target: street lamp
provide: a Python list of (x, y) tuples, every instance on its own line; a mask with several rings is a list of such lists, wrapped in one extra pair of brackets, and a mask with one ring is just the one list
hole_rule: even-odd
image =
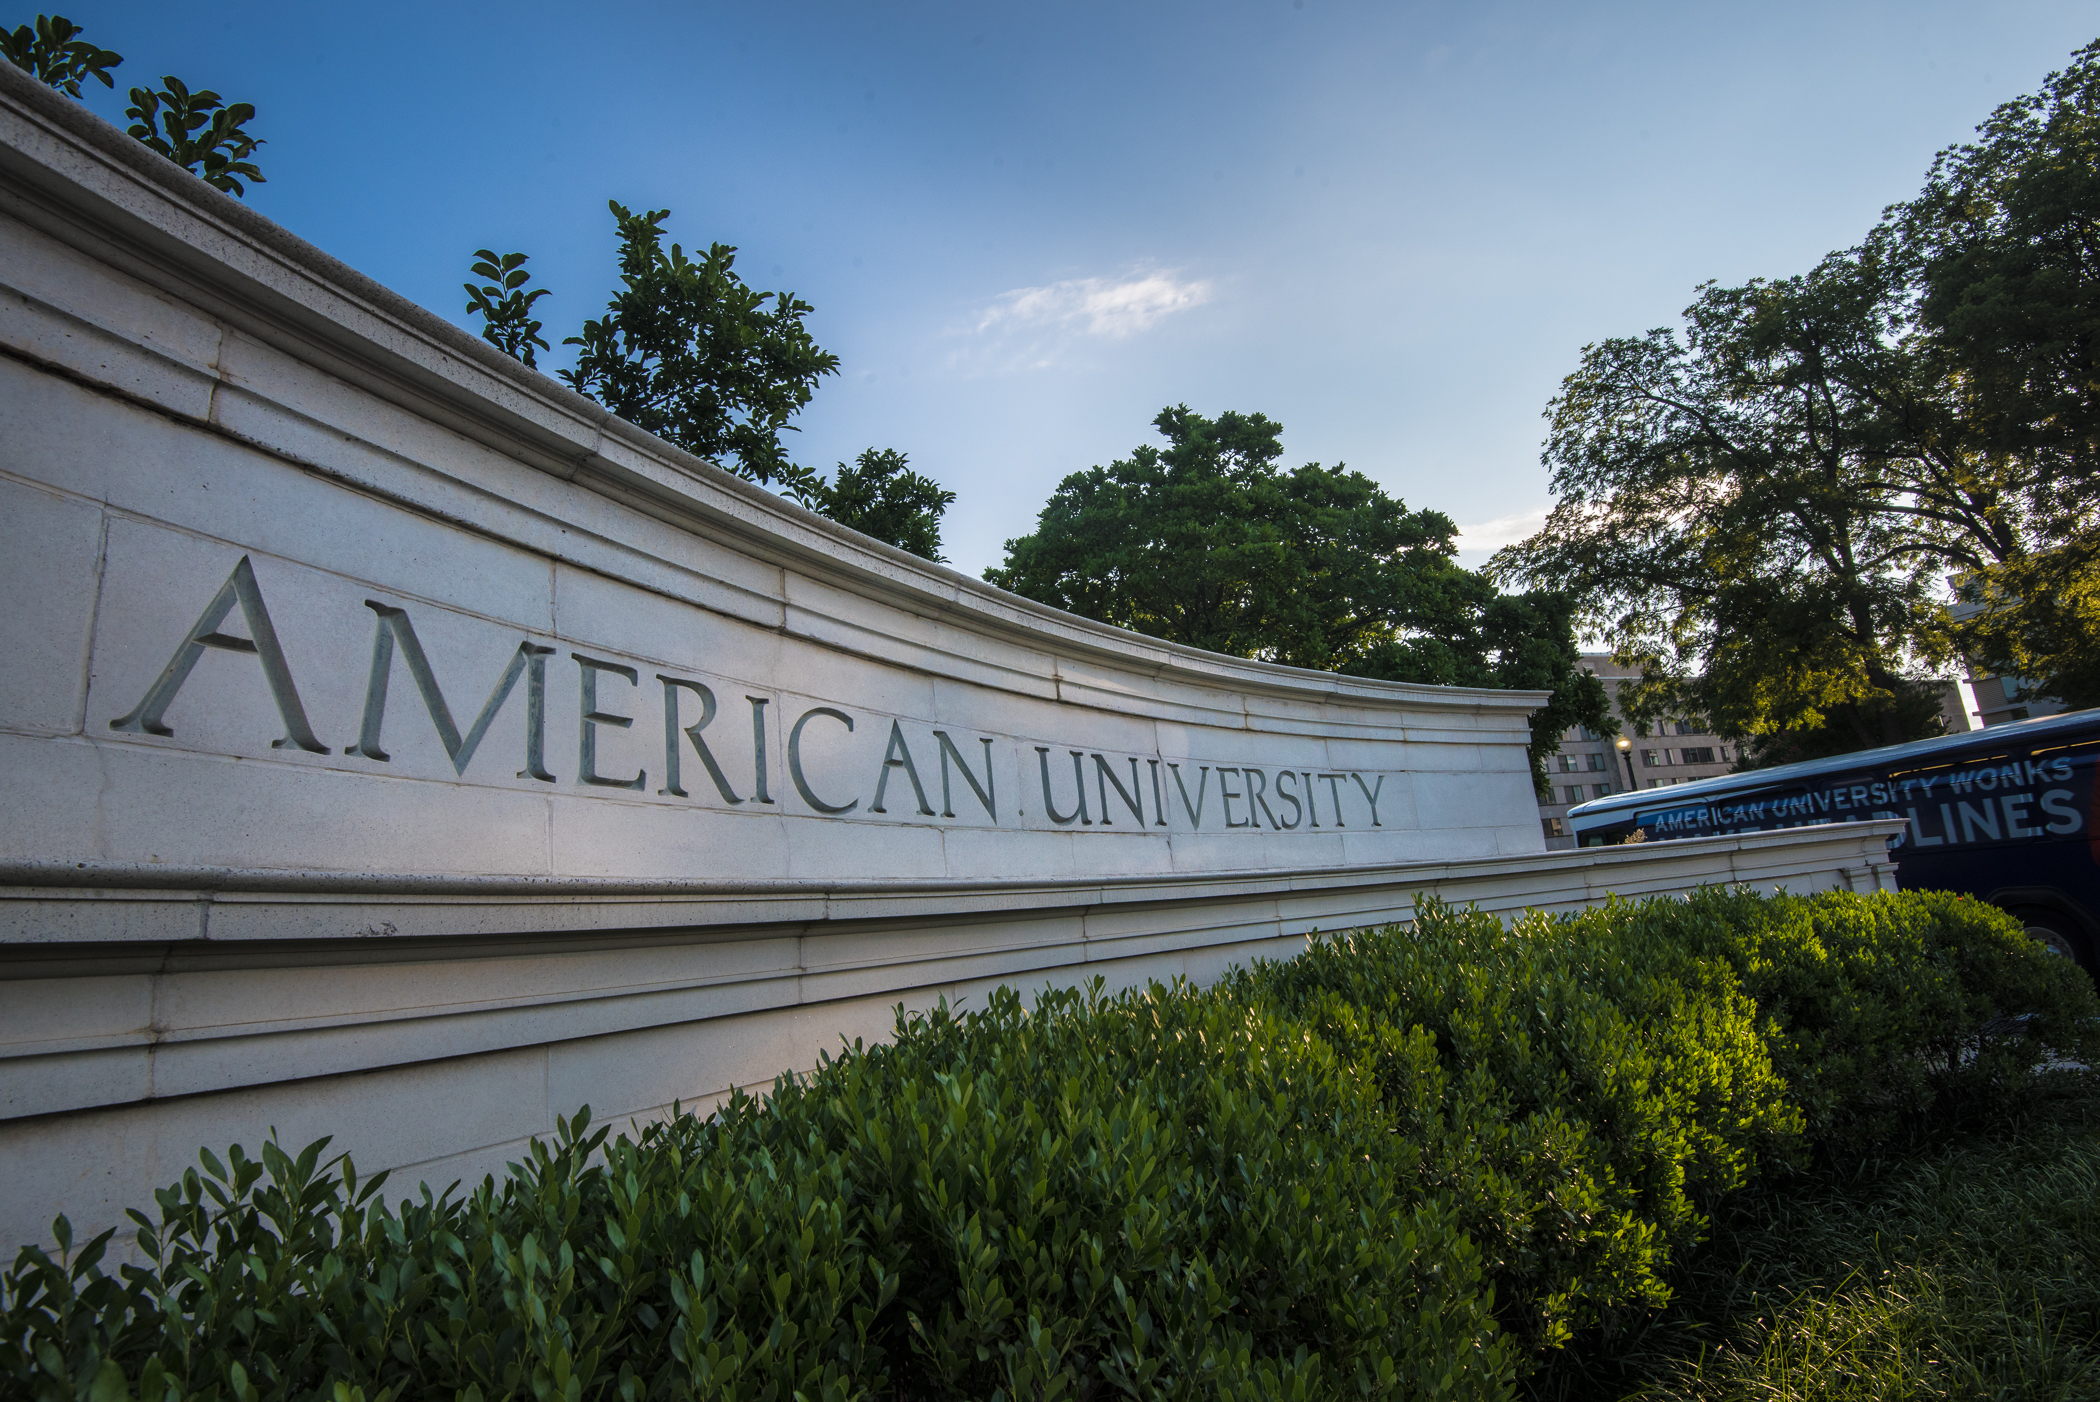
[(1631, 757), (1633, 743), (1630, 738), (1622, 735), (1616, 740), (1616, 747), (1625, 765), (1630, 791), (1638, 791), (1638, 785)]

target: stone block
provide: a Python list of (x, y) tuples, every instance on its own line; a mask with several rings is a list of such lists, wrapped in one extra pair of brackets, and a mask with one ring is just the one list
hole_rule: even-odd
[(78, 734), (84, 713), (87, 667), (103, 529), (102, 513), (93, 503), (0, 478), (0, 557), (8, 560), (9, 606), (0, 634), (10, 664), (0, 672), (0, 716), (7, 727), (60, 734)]

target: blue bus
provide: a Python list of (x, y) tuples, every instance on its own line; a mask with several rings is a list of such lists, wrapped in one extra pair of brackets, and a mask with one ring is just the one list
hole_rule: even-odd
[(1903, 819), (1907, 828), (1889, 844), (1901, 888), (1960, 891), (2008, 910), (2047, 946), (2100, 976), (2100, 786), (2096, 786), (2096, 760), (2100, 760), (2100, 708), (1995, 726), (1990, 729), (1596, 799), (1572, 809), (1566, 819), (1580, 846), (1730, 834), (1879, 818)]

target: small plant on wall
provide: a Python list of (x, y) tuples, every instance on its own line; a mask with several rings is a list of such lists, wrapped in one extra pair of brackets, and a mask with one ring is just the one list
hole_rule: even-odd
[[(263, 142), (245, 129), (256, 114), (252, 104), (227, 101), (210, 89), (192, 89), (175, 75), (163, 75), (160, 89), (132, 87), (125, 116), (131, 120), (127, 133), (221, 191), (237, 196), (245, 195), (244, 181), (263, 183), (265, 178), (250, 158)], [(110, 71), (123, 63), (122, 56), (82, 38), (83, 29), (65, 16), (39, 14), (34, 23), (0, 31), (0, 55), (39, 81), (78, 100), (83, 79), (98, 80), (107, 88), (115, 87)]]

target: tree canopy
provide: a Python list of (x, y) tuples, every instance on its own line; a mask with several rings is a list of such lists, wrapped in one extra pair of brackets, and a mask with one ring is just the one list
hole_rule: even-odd
[(1964, 388), (1965, 429), (1979, 452), (2019, 462), (2033, 484), (2021, 504), (2029, 514), (2025, 547), (1969, 569), (1962, 593), (1981, 610), (1962, 623), (1961, 644), (1993, 669), (2035, 680), (2038, 690), (2076, 706), (2100, 705), (2100, 40), (2075, 53), (2070, 68), (2050, 75), (2040, 92), (2001, 105), (1979, 129), (1981, 140), (1952, 148), (1937, 157), (1919, 197), (1891, 211), (1872, 244), (1900, 266), (1915, 299), (1913, 318), (1919, 350)]
[(613, 294), (604, 317), (587, 321), (581, 334), (563, 341), (580, 347), (575, 368), (559, 372), (564, 380), (622, 417), (699, 456), (714, 459), (762, 485), (788, 473), (789, 463), (780, 435), (793, 429), (788, 420), (809, 402), (818, 379), (837, 371), (838, 357), (818, 346), (803, 323), (813, 308), (790, 293), (759, 292), (747, 287), (734, 271), (736, 248), (716, 242), (698, 259), (687, 258), (679, 244), (663, 249), (664, 209), (636, 215), (615, 201), (607, 202), (619, 228), (621, 288)]
[(1281, 425), (1261, 415), (1228, 411), (1210, 419), (1177, 405), (1153, 420), (1166, 445), (1142, 444), (1127, 458), (1066, 477), (1042, 510), (1035, 533), (1007, 542), (1006, 565), (986, 571), (988, 581), (1030, 598), (1139, 632), (1222, 653), (1368, 677), (1442, 684), (1551, 690), (1554, 698), (1532, 721), (1535, 773), (1571, 725), (1612, 728), (1601, 683), (1577, 669), (1569, 598), (1549, 590), (1511, 597), (1454, 561), (1456, 525), (1440, 512), (1410, 510), (1361, 473), (1317, 464), (1282, 469)]
[(1893, 209), (1869, 239), (1798, 277), (1704, 286), (1677, 328), (1592, 344), (1550, 405), (1545, 458), (1557, 503), (1542, 533), (1496, 556), (1497, 578), (1567, 587), (1581, 600), (1580, 622), (1645, 671), (1627, 697), (1636, 718), (1690, 710), (1768, 753), (1805, 754), (1891, 743), (1939, 729), (1929, 673), (1963, 657), (2025, 677), (2074, 706), (2099, 702), (2100, 582), (2095, 582), (2096, 390), (2092, 367), (2100, 307), (2100, 45), (2038, 97), (2007, 104), (1984, 128), (1985, 142), (1943, 153), (1918, 200)]
[(791, 494), (806, 507), (852, 529), (929, 560), (941, 563), (940, 519), (956, 496), (930, 479), (909, 469), (907, 455), (892, 449), (878, 450), (872, 447), (862, 452), (853, 464), (839, 463), (830, 483), (812, 472), (802, 472), (790, 485)]
[[(910, 469), (902, 452), (869, 448), (851, 465), (840, 463), (831, 481), (789, 459), (781, 438), (822, 377), (836, 372), (838, 357), (818, 347), (803, 321), (814, 308), (789, 293), (754, 292), (734, 273), (734, 247), (716, 243), (702, 260), (687, 259), (679, 245), (662, 250), (663, 209), (638, 216), (610, 201), (620, 232), (622, 281), (603, 318), (586, 322), (583, 333), (563, 342), (581, 347), (575, 369), (556, 372), (572, 386), (630, 421), (743, 477), (783, 491), (811, 510), (902, 549), (940, 561), (940, 520), (955, 495)], [(483, 248), (472, 257), (465, 310), (481, 318), (483, 339), (529, 367), (537, 368), (536, 351), (549, 350), (534, 306), (550, 289), (529, 287), (528, 254)]]

